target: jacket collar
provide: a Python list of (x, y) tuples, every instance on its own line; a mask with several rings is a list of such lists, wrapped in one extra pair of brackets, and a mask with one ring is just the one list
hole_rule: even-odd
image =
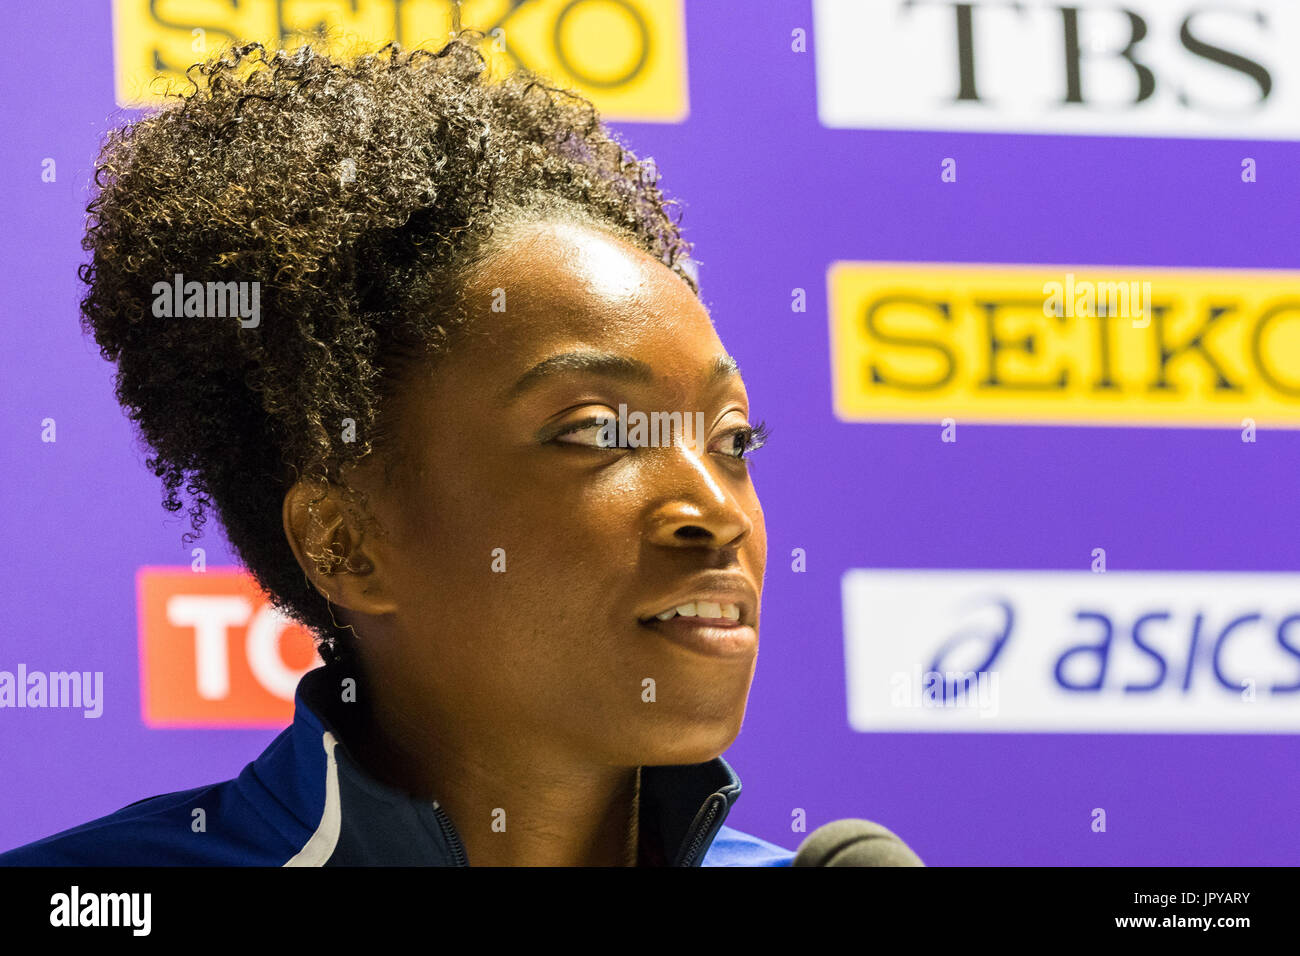
[[(300, 679), (295, 696), (295, 716), (292, 728), (293, 776), (299, 783), (299, 793), (319, 794), (321, 779), (326, 780), (324, 799), (309, 799), (294, 806), (291, 795), (280, 795), (316, 832), (313, 837), (315, 863), (412, 864), (453, 865), (466, 863), (463, 845), (450, 820), (435, 800), (433, 805), (383, 783), (367, 773), (346, 748), (352, 706), (344, 702), (344, 680), (358, 677), (341, 664), (330, 664), (311, 670)], [(666, 866), (699, 866), (741, 791), (741, 782), (728, 763), (720, 757), (697, 765), (647, 766), (641, 768), (639, 822), (643, 859)], [(283, 778), (270, 766), (258, 770), (265, 782)]]

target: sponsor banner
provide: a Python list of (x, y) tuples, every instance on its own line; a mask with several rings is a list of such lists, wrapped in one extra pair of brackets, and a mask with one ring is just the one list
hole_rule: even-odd
[(1048, 424), (1227, 427), (1252, 431), (1257, 427), (1300, 428), (1300, 272), (1091, 266), (852, 262), (834, 262), (827, 272), (834, 410), (845, 421), (1033, 423)]
[(228, 46), (259, 40), (270, 48), (293, 48), (307, 42), (322, 43), (333, 54), (376, 48), (395, 39), (405, 48), (438, 48), (457, 24), (489, 34), (480, 49), (498, 74), (522, 65), (590, 98), (606, 120), (680, 122), (688, 114), (684, 12), (684, 0), (466, 0), (459, 4), (429, 0), (356, 0), (347, 4), (301, 0), (113, 0), (116, 97), (122, 107), (157, 104), (166, 88), (177, 91), (189, 88), (184, 76), (187, 67)]
[(283, 727), (292, 721), (294, 693), (300, 676), (321, 663), (309, 632), (274, 608), (251, 576), (242, 569), (210, 569), (200, 574), (185, 568), (141, 567), (137, 574), (140, 639), (142, 719), (150, 727)]
[(1300, 62), (1292, 53), (1300, 37), (1300, 4), (1287, 0), (1201, 4), (1186, 0), (1075, 0), (1068, 4), (1039, 0), (956, 3), (945, 0), (814, 0), (814, 37), (819, 118), (827, 128), (856, 128), (1292, 140), (1300, 137)]
[(901, 570), (852, 569), (842, 577), (849, 723), (857, 731), (1300, 733), (1300, 573)]

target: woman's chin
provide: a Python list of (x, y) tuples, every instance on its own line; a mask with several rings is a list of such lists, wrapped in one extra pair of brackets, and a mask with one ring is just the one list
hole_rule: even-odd
[(700, 764), (707, 762), (723, 754), (732, 744), (740, 731), (740, 720), (732, 717), (711, 723), (702, 723), (689, 730), (676, 729), (671, 733), (660, 733), (638, 750), (643, 755), (637, 763), (642, 766), (667, 766)]

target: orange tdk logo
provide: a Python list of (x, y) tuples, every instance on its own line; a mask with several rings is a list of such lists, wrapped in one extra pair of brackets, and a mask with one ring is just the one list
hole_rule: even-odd
[(292, 722), (294, 694), (299, 677), (320, 663), (310, 632), (275, 609), (251, 576), (243, 569), (210, 569), (201, 575), (186, 568), (144, 567), (137, 574), (140, 639), (142, 719), (150, 727), (281, 727)]

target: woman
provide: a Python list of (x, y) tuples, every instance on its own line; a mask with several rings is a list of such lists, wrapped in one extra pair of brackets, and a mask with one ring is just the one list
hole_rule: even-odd
[[(754, 668), (766, 544), (762, 512), (747, 470), (763, 431), (750, 425), (747, 393), (700, 300), (683, 240), (650, 168), (618, 145), (589, 103), (523, 71), (492, 81), (471, 36), (459, 35), (436, 53), (386, 47), (377, 54), (336, 62), (309, 47), (271, 54), (255, 43), (193, 68), (203, 81), (167, 108), (111, 135), (99, 162), (88, 230), (84, 326), (119, 369), (116, 392), (150, 446), (173, 512), (190, 492), (191, 542), (214, 509), (240, 557), (278, 606), (315, 632), (325, 664), (300, 681), (293, 725), (234, 781), (143, 800), (115, 814), (0, 856), (8, 864), (789, 865), (793, 853), (722, 825), (740, 784), (720, 755), (739, 734)], [(173, 283), (239, 290), (242, 309), (214, 308), (211, 290), (179, 311), (167, 303)], [(658, 434), (626, 425), (639, 413), (665, 424)]]

